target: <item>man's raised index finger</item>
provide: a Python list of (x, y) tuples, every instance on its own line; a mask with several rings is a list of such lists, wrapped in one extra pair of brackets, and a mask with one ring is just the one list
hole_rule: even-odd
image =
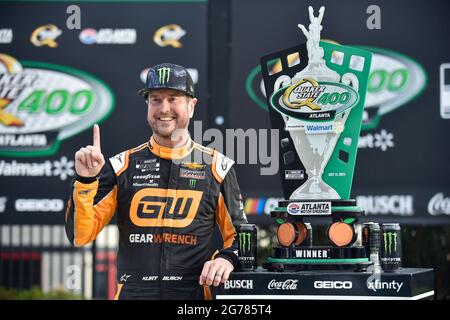
[(101, 148), (100, 145), (100, 129), (98, 125), (96, 123), (93, 128), (93, 146), (96, 147)]

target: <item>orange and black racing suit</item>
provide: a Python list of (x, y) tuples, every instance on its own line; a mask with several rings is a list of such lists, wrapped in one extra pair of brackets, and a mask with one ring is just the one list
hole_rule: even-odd
[[(94, 240), (101, 230), (111, 219), (116, 212), (119, 231), (119, 243), (117, 268), (118, 290), (116, 298), (121, 299), (201, 299), (210, 297), (209, 288), (200, 286), (199, 279), (204, 263), (212, 258), (222, 257), (230, 261), (237, 269), (237, 226), (246, 222), (246, 218), (232, 160), (216, 151), (202, 146), (191, 140), (182, 148), (169, 148), (158, 145), (152, 137), (149, 142), (121, 153), (109, 159), (105, 164), (98, 177), (87, 178), (77, 177), (73, 184), (73, 188), (66, 215), (66, 234), (74, 246), (83, 246)], [(217, 251), (209, 250), (214, 230), (217, 223), (223, 239), (223, 249)]]

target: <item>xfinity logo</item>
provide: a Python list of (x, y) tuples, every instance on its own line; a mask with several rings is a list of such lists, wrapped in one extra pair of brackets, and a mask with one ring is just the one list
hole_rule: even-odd
[(314, 284), (314, 288), (319, 289), (352, 289), (352, 282), (350, 281), (315, 281)]
[(296, 290), (297, 288), (297, 284), (298, 280), (290, 279), (284, 280), (286, 281), (281, 281), (279, 282), (274, 279), (272, 279), (268, 285), (268, 289), (271, 290)]
[(34, 212), (38, 211), (41, 212), (58, 212), (63, 211), (64, 207), (64, 201), (60, 199), (17, 199), (15, 202), (15, 207), (16, 211), (21, 212), (29, 211)]
[(225, 283), (224, 288), (227, 289), (253, 289), (253, 280), (227, 280)]
[(403, 281), (402, 283), (397, 282), (394, 280), (390, 282), (384, 282), (377, 280), (376, 280), (372, 282), (368, 282), (367, 285), (368, 289), (372, 290), (375, 292), (377, 292), (377, 290), (394, 290), (398, 293), (403, 285)]

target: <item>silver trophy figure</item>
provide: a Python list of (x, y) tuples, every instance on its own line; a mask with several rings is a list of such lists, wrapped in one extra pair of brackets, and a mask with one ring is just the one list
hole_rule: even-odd
[[(333, 127), (333, 131), (317, 133), (307, 133), (306, 128), (307, 122), (282, 114), (285, 124), (285, 130), (289, 131), (297, 153), (306, 169), (308, 176), (308, 180), (299, 187), (291, 194), (290, 199), (340, 199), (339, 194), (330, 186), (322, 180), (322, 175), (327, 164), (335, 148), (337, 142), (341, 134), (344, 130), (346, 121), (351, 110), (349, 109), (345, 111), (337, 114), (334, 120), (328, 123)], [(323, 28), (320, 24), (322, 20), (325, 8), (320, 8), (318, 17), (314, 17), (313, 7), (309, 7), (309, 16), (311, 22), (307, 31), (303, 25), (299, 24), (299, 27), (307, 38), (308, 64), (303, 70), (299, 72), (291, 79), (286, 75), (280, 76), (275, 83), (274, 87), (274, 91), (286, 86), (290, 86), (305, 80), (328, 82), (339, 82), (351, 86), (357, 91), (358, 89), (358, 79), (353, 73), (346, 73), (342, 77), (335, 71), (327, 67), (323, 58), (324, 52), (320, 45), (320, 32)], [(303, 112), (315, 112), (315, 109), (309, 105), (302, 105)]]

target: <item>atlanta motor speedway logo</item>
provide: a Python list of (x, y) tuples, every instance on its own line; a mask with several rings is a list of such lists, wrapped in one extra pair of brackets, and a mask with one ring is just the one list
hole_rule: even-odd
[(102, 82), (91, 75), (79, 70), (65, 66), (29, 61), (20, 62), (10, 55), (0, 53), (0, 156), (39, 156), (55, 154), (61, 141), (79, 133), (104, 119), (111, 113), (114, 106), (114, 98), (110, 89)]
[[(422, 66), (417, 62), (411, 58), (399, 53), (389, 50), (380, 48), (363, 46), (355, 46), (372, 52), (373, 54), (364, 109), (363, 121), (361, 130), (371, 130), (377, 128), (380, 123), (383, 116), (401, 107), (406, 105), (422, 93), (427, 83), (427, 76)], [(247, 93), (252, 100), (260, 107), (267, 111), (267, 106), (265, 100), (265, 91), (260, 66), (257, 66), (250, 71), (247, 77), (245, 85)], [(282, 67), (279, 63), (270, 65), (274, 74)], [(292, 65), (297, 64), (294, 59), (299, 57), (294, 57), (288, 62)]]

